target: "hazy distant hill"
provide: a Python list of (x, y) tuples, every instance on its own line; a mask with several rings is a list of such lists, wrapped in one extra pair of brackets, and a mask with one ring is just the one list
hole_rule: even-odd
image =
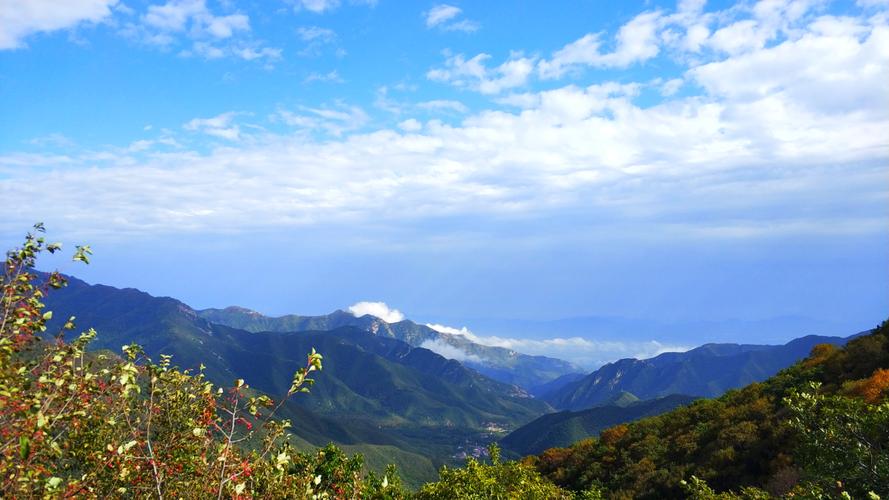
[(583, 439), (597, 435), (603, 430), (618, 424), (630, 422), (645, 417), (658, 415), (688, 404), (697, 399), (691, 396), (673, 395), (641, 402), (630, 393), (621, 393), (617, 400), (608, 404), (577, 412), (565, 411), (545, 415), (514, 431), (499, 441), (505, 451), (518, 456), (522, 456), (540, 453), (549, 448), (558, 447), (565, 447)]
[(685, 394), (693, 396), (715, 397), (730, 389), (741, 387), (767, 378), (807, 356), (813, 346), (823, 343), (842, 345), (849, 339), (811, 335), (796, 339), (784, 345), (707, 344), (683, 353), (665, 353), (650, 359), (624, 359), (605, 365), (581, 379), (567, 384), (542, 396), (545, 400), (558, 409), (580, 410), (601, 404), (620, 391), (630, 392), (642, 399), (650, 399), (673, 394)]
[(578, 368), (566, 361), (549, 357), (527, 355), (508, 349), (477, 344), (463, 336), (440, 332), (429, 327), (406, 320), (394, 323), (388, 323), (379, 318), (369, 315), (358, 317), (340, 309), (328, 315), (316, 316), (289, 315), (278, 317), (269, 317), (243, 307), (229, 307), (224, 309), (208, 309), (196, 311), (201, 317), (212, 322), (255, 332), (265, 331), (288, 332), (311, 330), (330, 330), (344, 326), (358, 327), (379, 336), (397, 339), (418, 347), (427, 347), (433, 350), (444, 350), (454, 353), (464, 365), (469, 366), (489, 377), (502, 382), (514, 384), (529, 390), (567, 374), (578, 372)]
[(433, 478), (437, 467), (448, 462), (461, 446), (488, 439), (489, 428), (513, 429), (553, 409), (544, 402), (532, 398), (516, 387), (493, 380), (431, 351), (354, 327), (342, 327), (329, 331), (311, 331), (294, 334), (249, 331), (211, 323), (179, 300), (153, 296), (137, 290), (89, 284), (72, 277), (68, 287), (51, 294), (46, 301), (48, 309), (54, 311), (53, 327), (70, 316), (76, 316), (80, 328), (94, 327), (99, 333), (91, 348), (107, 348), (119, 353), (121, 346), (136, 341), (155, 359), (159, 353), (172, 354), (174, 363), (184, 368), (196, 368), (202, 363), (209, 378), (219, 384), (229, 384), (242, 377), (254, 388), (276, 397), (287, 391), (293, 372), (305, 362), (305, 354), (314, 347), (325, 356), (324, 366), (310, 395), (297, 395), (281, 414), (294, 419), (293, 433), (304, 442), (320, 446), (332, 440), (367, 455), (371, 463), (397, 462), (412, 482)]

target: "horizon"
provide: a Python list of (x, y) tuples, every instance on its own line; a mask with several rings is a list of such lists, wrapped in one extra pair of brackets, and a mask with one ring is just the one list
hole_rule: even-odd
[[(0, 221), (0, 242), (10, 249), (35, 221), (45, 222), (50, 240), (91, 245), (96, 254), (90, 267), (71, 267), (58, 258), (41, 261), (84, 280), (176, 298), (197, 309), (238, 305), (270, 315), (324, 314), (362, 302), (382, 302), (409, 319), (544, 353), (565, 353), (589, 359), (699, 345), (715, 339), (745, 343), (775, 343), (817, 332), (849, 336), (889, 318), (889, 4), (883, 1), (650, 2), (529, 4), (294, 0), (259, 5), (197, 0), (68, 2), (64, 9), (34, 1), (27, 10), (0, 9), (0, 192), (5, 217)], [(618, 326), (577, 326), (567, 319), (615, 319)]]

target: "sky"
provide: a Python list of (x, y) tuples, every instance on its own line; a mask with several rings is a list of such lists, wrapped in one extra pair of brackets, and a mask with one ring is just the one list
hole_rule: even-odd
[(379, 302), (409, 318), (537, 353), (598, 359), (696, 345), (707, 341), (778, 342), (809, 333), (856, 333), (889, 316), (889, 1), (766, 0), (759, 2), (678, 1), (410, 2), (387, 0), (146, 1), (118, 0), (0, 0), (0, 241), (9, 249), (37, 220), (45, 223), (51, 239), (92, 246), (96, 256), (88, 268), (51, 258), (42, 262), (85, 279), (179, 298), (194, 307), (246, 306), (268, 314), (321, 314), (362, 302)]

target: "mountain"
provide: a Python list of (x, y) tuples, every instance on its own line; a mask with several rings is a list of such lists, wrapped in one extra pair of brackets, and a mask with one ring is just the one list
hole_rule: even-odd
[(623, 391), (631, 392), (641, 399), (651, 399), (673, 394), (709, 397), (719, 396), (728, 390), (766, 379), (786, 367), (805, 357), (815, 345), (825, 343), (843, 346), (848, 339), (840, 337), (827, 337), (811, 335), (796, 339), (784, 345), (707, 344), (683, 353), (665, 353), (650, 359), (624, 359), (605, 365), (581, 379), (567, 384), (541, 396), (555, 408), (566, 410), (581, 410), (601, 404), (617, 393)]
[(317, 446), (332, 441), (351, 451), (360, 451), (380, 465), (393, 461), (404, 470), (407, 481), (414, 484), (434, 478), (439, 465), (456, 463), (453, 458), (466, 446), (482, 445), (491, 440), (491, 429), (514, 429), (553, 409), (544, 402), (530, 397), (523, 390), (488, 378), (434, 352), (352, 326), (339, 327), (330, 331), (307, 331), (298, 333), (254, 332), (212, 323), (175, 298), (152, 296), (139, 290), (89, 284), (71, 277), (68, 286), (49, 295), (44, 301), (54, 313), (49, 332), (70, 316), (76, 316), (78, 326), (96, 328), (98, 335), (90, 348), (120, 352), (120, 346), (134, 342), (143, 346), (147, 354), (156, 359), (160, 353), (173, 355), (174, 365), (194, 369), (203, 364), (206, 376), (218, 385), (230, 385), (235, 379), (245, 379), (254, 389), (276, 397), (287, 392), (294, 371), (305, 362), (305, 355), (314, 347), (325, 356), (324, 370), (315, 376), (317, 381), (310, 395), (296, 395), (283, 408), (281, 416), (294, 420), (293, 432), (298, 443)]
[(533, 386), (529, 388), (529, 392), (536, 397), (541, 397), (549, 393), (551, 393), (569, 384), (577, 381), (585, 377), (586, 373), (570, 373), (561, 376), (548, 382)]
[(548, 357), (525, 355), (509, 349), (478, 344), (461, 335), (438, 331), (425, 325), (421, 325), (408, 320), (390, 323), (371, 315), (355, 316), (348, 312), (339, 310), (327, 315), (313, 316), (288, 315), (277, 317), (270, 317), (245, 308), (233, 306), (222, 309), (205, 309), (196, 312), (199, 316), (211, 322), (254, 332), (268, 331), (281, 332), (293, 332), (311, 330), (330, 330), (345, 326), (357, 327), (370, 332), (377, 336), (397, 339), (416, 347), (424, 347), (458, 360), (462, 363), (493, 379), (529, 390), (567, 374), (576, 373), (579, 369), (567, 361)]
[(624, 392), (612, 403), (577, 412), (565, 411), (545, 415), (519, 428), (499, 441), (505, 451), (520, 456), (538, 454), (549, 448), (567, 446), (590, 437), (596, 436), (603, 430), (612, 426), (637, 420), (641, 418), (658, 415), (689, 404), (697, 398), (681, 395), (672, 395), (650, 400), (640, 401), (630, 394)]
[[(715, 399), (701, 399), (672, 411), (601, 431), (599, 438), (580, 441), (567, 448), (554, 448), (524, 460), (561, 487), (580, 493), (594, 487), (607, 493), (606, 498), (690, 498), (680, 483), (696, 476), (718, 492), (737, 491), (750, 486), (763, 489), (773, 498), (843, 497), (839, 488), (849, 489), (852, 498), (868, 498), (868, 488), (884, 498), (889, 492), (889, 461), (885, 460), (889, 439), (885, 424), (889, 385), (889, 320), (867, 334), (853, 336), (843, 347), (817, 346), (808, 357), (765, 380), (725, 394)], [(785, 497), (799, 482), (812, 479), (821, 481), (817, 495), (808, 490)], [(724, 498), (767, 498), (745, 492)], [(794, 422), (807, 421), (802, 430)], [(862, 479), (870, 480), (870, 487), (863, 487)], [(697, 498), (717, 498), (713, 494)], [(812, 384), (820, 384), (815, 392)]]

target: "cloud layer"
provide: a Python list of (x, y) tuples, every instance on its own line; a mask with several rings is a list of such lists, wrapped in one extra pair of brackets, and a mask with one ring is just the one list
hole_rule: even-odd
[[(581, 226), (605, 222), (640, 238), (655, 228), (688, 238), (748, 238), (778, 233), (839, 234), (883, 232), (887, 189), (884, 181), (889, 153), (889, 26), (884, 10), (865, 10), (854, 16), (823, 15), (817, 2), (773, 0), (705, 14), (699, 2), (681, 2), (676, 10), (643, 11), (611, 35), (595, 32), (570, 41), (548, 55), (515, 51), (501, 61), (484, 52), (471, 57), (448, 52), (443, 65), (428, 70), (427, 78), (491, 98), (475, 110), (452, 98), (388, 106), (398, 117), (396, 124), (379, 118), (365, 107), (339, 100), (313, 105), (282, 106), (270, 113), (227, 109), (187, 121), (177, 130), (148, 131), (130, 144), (93, 149), (68, 146), (56, 152), (10, 152), (0, 155), (0, 191), (8, 206), (0, 231), (17, 230), (38, 218), (79, 235), (236, 232), (316, 225), (358, 228), (391, 227), (470, 216), (485, 221), (525, 221), (557, 216)], [(200, 0), (175, 0), (130, 15), (143, 34), (174, 35), (213, 51), (247, 50), (243, 56), (261, 55), (262, 47), (241, 46), (250, 30), (249, 17), (236, 12), (214, 13)], [(682, 70), (675, 77), (616, 82), (603, 77), (592, 84), (575, 83), (579, 73), (646, 63), (655, 57), (667, 57)], [(431, 27), (460, 18), (459, 8), (440, 5), (425, 14)], [(310, 26), (296, 33), (310, 42), (336, 37), (330, 30)], [(29, 202), (44, 192), (54, 192), (54, 202), (34, 210)], [(334, 4), (303, 2), (302, 9), (324, 11)], [(308, 77), (314, 81), (337, 81), (336, 72)], [(105, 11), (97, 7), (88, 19), (100, 19)], [(547, 84), (531, 91), (529, 82)]]
[[(667, 352), (683, 352), (689, 350), (689, 346), (662, 343), (654, 340), (648, 341), (604, 341), (589, 339), (577, 336), (568, 338), (529, 339), (492, 336), (478, 336), (466, 327), (456, 328), (438, 324), (426, 324), (431, 328), (439, 332), (463, 336), (475, 343), (509, 349), (525, 354), (547, 356), (567, 360), (587, 369), (592, 369), (612, 361), (623, 358), (645, 359)], [(438, 350), (428, 347), (446, 357), (459, 360), (468, 354), (450, 346), (448, 350)]]
[(112, 7), (117, 4), (119, 0), (68, 0), (61, 2), (50, 0), (0, 0), (0, 50), (21, 48), (25, 46), (25, 38), (35, 33), (48, 32), (71, 28), (83, 23), (96, 23), (106, 19), (112, 14)]

